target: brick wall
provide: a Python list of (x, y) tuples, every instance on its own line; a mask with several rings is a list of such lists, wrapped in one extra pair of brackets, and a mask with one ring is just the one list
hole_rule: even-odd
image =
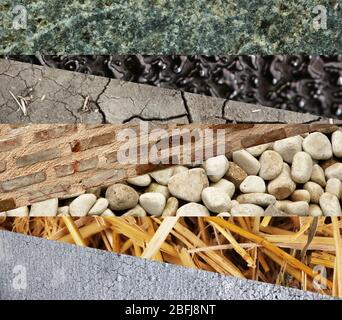
[[(93, 187), (110, 185), (118, 181), (156, 169), (156, 167), (148, 164), (139, 166), (119, 164), (116, 160), (116, 152), (123, 143), (117, 140), (117, 132), (125, 127), (133, 129), (138, 133), (139, 125), (88, 125), (84, 124), (66, 125), (33, 124), (29, 125), (12, 125), (2, 124), (0, 128), (0, 212), (48, 199), (57, 197), (61, 198), (73, 195), (78, 195)], [(326, 125), (272, 125), (185, 125), (181, 128), (200, 129), (210, 128), (219, 129), (225, 129), (227, 142), (232, 150), (266, 142), (268, 137), (273, 141), (287, 136), (325, 128)], [(142, 135), (139, 140), (147, 144), (154, 144)], [(157, 126), (170, 130), (178, 125), (170, 125)], [(148, 128), (153, 129), (153, 125)]]

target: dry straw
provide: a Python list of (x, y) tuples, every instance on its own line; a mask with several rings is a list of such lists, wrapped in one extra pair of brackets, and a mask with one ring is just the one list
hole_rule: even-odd
[[(4, 218), (0, 220), (0, 228), (68, 243), (92, 247), (184, 266), (255, 280), (320, 292), (326, 294), (342, 297), (342, 240), (341, 235), (342, 219), (337, 217), (329, 218), (319, 218), (313, 238), (309, 239), (313, 217), (283, 217), (279, 218), (239, 217), (225, 219), (216, 217), (200, 218), (186, 218), (170, 217), (162, 219), (155, 217), (126, 218), (110, 217), (87, 217), (79, 218)], [(303, 248), (306, 254), (302, 258)], [(322, 267), (326, 271), (321, 273)]]

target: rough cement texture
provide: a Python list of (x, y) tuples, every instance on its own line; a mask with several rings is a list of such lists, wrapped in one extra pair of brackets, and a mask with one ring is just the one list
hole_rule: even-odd
[(79, 247), (13, 233), (5, 231), (0, 231), (0, 299), (157, 299), (189, 299), (193, 300), (238, 299), (331, 299), (330, 297), (288, 288), (225, 276), (219, 274), (150, 261), (144, 259), (111, 253), (95, 249)]
[[(0, 59), (0, 123), (7, 123), (106, 123), (126, 123), (139, 120), (150, 121), (155, 123), (164, 122), (188, 123), (192, 122), (211, 123), (239, 123), (246, 122), (291, 123), (307, 123), (326, 122), (327, 120), (320, 117), (308, 114), (298, 113), (216, 98), (156, 87), (72, 72), (13, 61)], [(26, 117), (22, 112), (11, 95), (10, 91), (16, 96), (26, 97), (28, 104)], [(84, 110), (83, 105), (88, 96), (88, 104)]]

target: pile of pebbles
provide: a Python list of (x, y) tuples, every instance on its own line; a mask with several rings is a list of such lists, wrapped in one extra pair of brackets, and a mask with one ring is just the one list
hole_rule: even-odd
[(124, 183), (117, 183), (106, 188), (95, 188), (75, 198), (61, 200), (53, 199), (34, 204), (30, 207), (23, 207), (4, 213), (8, 216), (56, 216), (60, 215), (83, 216), (89, 215), (112, 216), (208, 216), (212, 215), (225, 216), (261, 216), (270, 214), (269, 208), (281, 215), (341, 216), (342, 166), (342, 131), (336, 131), (330, 135), (317, 132), (300, 136), (296, 136), (246, 149), (233, 152), (231, 156), (220, 155), (209, 159), (197, 167), (175, 166), (129, 179)]

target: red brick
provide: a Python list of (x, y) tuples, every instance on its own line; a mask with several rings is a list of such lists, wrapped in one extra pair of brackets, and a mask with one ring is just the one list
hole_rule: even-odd
[(42, 201), (51, 198), (57, 197), (62, 193), (69, 193), (71, 187), (71, 183), (69, 182), (62, 182), (52, 186), (46, 186), (45, 185), (43, 189), (34, 190), (30, 192), (29, 193), (29, 201), (32, 203)]
[(36, 163), (50, 160), (58, 158), (60, 155), (60, 149), (56, 148), (52, 148), (54, 149), (49, 149), (26, 155), (25, 155), (21, 157), (16, 160), (16, 163), (18, 167), (22, 167), (32, 165)]
[(89, 178), (83, 179), (82, 184), (85, 190), (95, 187), (103, 185), (108, 185), (108, 184), (117, 182), (126, 178), (126, 170), (122, 169), (116, 170), (118, 169), (112, 169), (101, 172)]
[(108, 163), (118, 162), (117, 161), (117, 151), (115, 151), (105, 154), (105, 158), (106, 157)]
[(16, 137), (14, 138), (7, 139), (3, 140), (0, 140), (0, 152), (3, 152), (10, 151), (20, 146), (21, 146), (22, 140), (20, 137)]
[(77, 125), (62, 125), (56, 127), (43, 130), (34, 133), (33, 141), (36, 142), (46, 141), (47, 140), (59, 138), (68, 134), (72, 133), (77, 132), (78, 128)]
[(55, 172), (57, 177), (62, 177), (74, 174), (75, 171), (74, 166), (73, 164), (68, 164), (64, 165), (59, 165), (54, 167)]
[(6, 162), (4, 161), (0, 161), (0, 173), (4, 172), (6, 169)]
[(115, 132), (109, 132), (111, 133), (107, 133), (89, 138), (82, 139), (80, 140), (76, 140), (71, 143), (71, 148), (73, 152), (77, 152), (82, 151), (96, 147), (97, 147), (113, 143), (115, 140)]
[(76, 163), (76, 171), (82, 172), (85, 171), (89, 170), (94, 169), (97, 167), (99, 161), (98, 156), (87, 159), (83, 159)]
[(0, 190), (2, 190), (2, 192), (7, 192), (21, 188), (40, 183), (46, 180), (46, 173), (44, 172), (38, 172), (36, 173), (24, 176), (17, 177), (13, 179), (2, 182), (0, 182)]

